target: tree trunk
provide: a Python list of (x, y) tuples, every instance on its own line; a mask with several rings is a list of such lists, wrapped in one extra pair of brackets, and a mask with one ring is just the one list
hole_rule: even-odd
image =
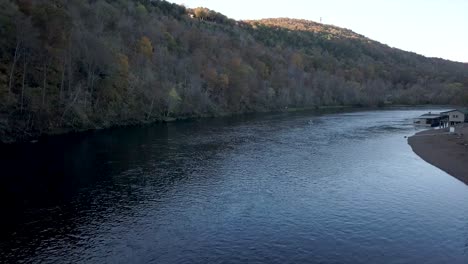
[[(90, 94), (91, 97), (92, 95), (92, 88), (94, 81), (94, 75), (93, 70), (94, 72), (94, 67), (91, 63), (88, 67), (88, 72), (87, 85), (87, 89), (85, 90), (88, 90)], [(88, 96), (86, 92), (84, 96), (85, 96), (84, 107), (86, 111), (87, 106)], [(92, 98), (92, 96), (90, 100), (91, 102)]]
[(45, 103), (46, 92), (47, 84), (47, 76), (48, 64), (46, 61), (44, 64), (44, 70), (43, 81), (42, 98), (42, 108), (44, 107)]
[(149, 120), (152, 114), (153, 109), (154, 105), (155, 96), (153, 95), (149, 111), (147, 117), (147, 121)]
[(72, 81), (73, 77), (72, 70), (72, 62), (71, 55), (69, 60), (68, 67), (68, 89), (67, 93), (69, 94), (69, 99), (72, 99)]
[(81, 86), (79, 84), (77, 90), (76, 88), (76, 93), (71, 103), (67, 106), (65, 108), (62, 114), (62, 116), (60, 121), (61, 125), (63, 125), (64, 119), (66, 114), (69, 109), (73, 107), (73, 106), (77, 100), (79, 96), (81, 90)]
[(96, 78), (94, 74), (94, 72), (92, 75), (90, 87), (90, 106), (92, 109), (93, 105), (93, 99), (94, 87), (94, 83)]
[(65, 59), (63, 60), (62, 69), (61, 82), (59, 96), (61, 102), (63, 102), (64, 96), (63, 97), (64, 87), (65, 74), (66, 68), (66, 61)]
[(24, 103), (24, 99), (25, 83), (26, 77), (27, 61), (26, 54), (24, 57), (23, 71), (22, 82), (21, 99), (21, 104), (20, 108), (21, 114), (23, 111)]
[(15, 50), (13, 64), (10, 72), (9, 81), (9, 88), (8, 90), (10, 95), (12, 92), (12, 87), (13, 77), (16, 65), (17, 62), (19, 58), (19, 53), (20, 43), (18, 40)]

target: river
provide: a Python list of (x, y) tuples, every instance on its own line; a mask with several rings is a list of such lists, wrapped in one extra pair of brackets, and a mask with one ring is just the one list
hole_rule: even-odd
[(285, 113), (210, 119), (101, 131), (43, 139), (36, 144), (2, 147), (0, 187), (3, 211), (0, 232), (0, 263), (55, 263), (468, 263), (468, 186), (427, 163), (413, 153), (405, 137), (417, 132), (411, 121), (425, 110), (403, 110), (369, 111), (319, 115), (311, 113)]

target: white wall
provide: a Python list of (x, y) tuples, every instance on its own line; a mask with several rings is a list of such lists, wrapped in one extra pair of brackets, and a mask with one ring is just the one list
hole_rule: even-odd
[(450, 115), (449, 116), (449, 121), (452, 122), (462, 122), (462, 124), (465, 120), (465, 116), (462, 112), (458, 111), (453, 111), (446, 114)]

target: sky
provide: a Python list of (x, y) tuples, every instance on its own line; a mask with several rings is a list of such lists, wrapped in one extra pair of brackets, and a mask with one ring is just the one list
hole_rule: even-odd
[(468, 63), (468, 0), (289, 0), (285, 1), (265, 0), (238, 0), (234, 1), (214, 0), (168, 0), (171, 2), (184, 5), (191, 8), (203, 6), (221, 13), (237, 20), (284, 17), (305, 19), (320, 22), (321, 17), (324, 23), (347, 28), (372, 39), (396, 48), (414, 52), (430, 57), (436, 57)]

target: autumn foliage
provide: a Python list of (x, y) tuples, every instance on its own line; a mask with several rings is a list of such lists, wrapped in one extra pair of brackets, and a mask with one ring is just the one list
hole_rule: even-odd
[(187, 117), (212, 116), (223, 114), (278, 110), (288, 107), (317, 107), (327, 105), (373, 106), (391, 104), (468, 104), (468, 65), (437, 59), (433, 59), (391, 48), (348, 30), (305, 20), (275, 19), (256, 21), (235, 21), (217, 12), (204, 8), (190, 9), (164, 1), (136, 0), (102, 0), (92, 1), (70, 0), (3, 0), (0, 4), (0, 140), (5, 141), (23, 139), (46, 133), (107, 127)]

